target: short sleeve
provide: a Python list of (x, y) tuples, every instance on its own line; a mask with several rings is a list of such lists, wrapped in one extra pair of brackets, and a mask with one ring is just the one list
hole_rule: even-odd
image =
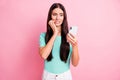
[(46, 45), (45, 40), (45, 33), (41, 33), (40, 35), (39, 44), (40, 42), (40, 47), (42, 47)]

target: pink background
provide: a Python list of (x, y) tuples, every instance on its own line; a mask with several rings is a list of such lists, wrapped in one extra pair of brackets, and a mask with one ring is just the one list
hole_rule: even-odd
[(46, 28), (46, 22), (48, 10), (52, 3), (57, 2), (61, 2), (65, 7), (68, 15), (68, 19), (69, 25), (77, 25), (79, 28), (79, 33), (78, 37), (79, 43), (79, 50), (80, 58), (81, 58), (78, 66), (76, 67), (71, 66), (71, 68), (73, 76), (73, 80), (120, 80), (120, 0), (66, 0), (42, 0), (44, 1), (36, 0), (0, 0), (0, 80), (41, 80), (41, 78), (43, 67), (43, 60), (40, 58), (39, 53), (39, 36), (41, 32), (45, 32)]

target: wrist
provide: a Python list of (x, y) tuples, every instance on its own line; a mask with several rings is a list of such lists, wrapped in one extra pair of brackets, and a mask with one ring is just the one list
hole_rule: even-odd
[(55, 36), (56, 38), (57, 35), (56, 31), (55, 33), (54, 31), (53, 36)]
[(71, 46), (74, 48), (78, 47), (78, 44), (76, 42), (75, 44)]

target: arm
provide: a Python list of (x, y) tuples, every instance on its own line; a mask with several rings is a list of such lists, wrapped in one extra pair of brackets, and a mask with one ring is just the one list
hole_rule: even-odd
[(44, 59), (48, 59), (47, 58), (49, 55), (52, 49), (54, 43), (55, 37), (56, 39), (57, 34), (54, 34), (51, 38), (46, 45), (47, 46), (42, 47), (41, 46), (39, 50), (40, 50), (39, 54), (40, 52), (40, 56)]
[(54, 42), (55, 39), (58, 33), (58, 31), (53, 21), (51, 19), (48, 24), (49, 24), (53, 31), (53, 34), (51, 38), (48, 42), (44, 47), (40, 47), (39, 52), (40, 50), (39, 54), (40, 52), (40, 56), (44, 59), (48, 59), (47, 58), (49, 55), (52, 49)]
[(72, 45), (72, 49), (71, 60), (73, 66), (77, 66), (79, 62), (79, 57), (78, 44), (77, 40), (72, 34), (68, 33), (67, 37), (68, 43), (69, 41)]
[(78, 49), (78, 45), (76, 43), (76, 45), (71, 48), (73, 48), (71, 57), (71, 61), (73, 66), (77, 66), (79, 62), (79, 54)]

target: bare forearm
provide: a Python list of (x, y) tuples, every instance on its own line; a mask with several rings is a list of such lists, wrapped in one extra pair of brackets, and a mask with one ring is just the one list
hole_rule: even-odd
[(47, 58), (49, 55), (52, 49), (54, 42), (55, 39), (57, 35), (55, 33), (48, 42), (45, 47), (40, 50), (40, 55), (41, 53), (42, 58), (47, 59)]
[(72, 64), (75, 66), (77, 66), (79, 62), (79, 57), (78, 46), (74, 46), (73, 48), (72, 55)]

